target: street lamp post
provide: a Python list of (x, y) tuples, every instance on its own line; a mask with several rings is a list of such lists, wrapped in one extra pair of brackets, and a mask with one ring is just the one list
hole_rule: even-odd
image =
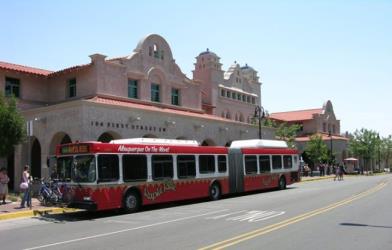
[(333, 160), (333, 147), (332, 134), (331, 130), (329, 130), (330, 144), (330, 162), (332, 166)]
[(263, 107), (258, 105), (255, 108), (254, 118), (257, 118), (259, 123), (258, 124), (258, 131), (259, 139), (262, 139), (261, 128), (261, 121), (265, 116), (265, 111)]

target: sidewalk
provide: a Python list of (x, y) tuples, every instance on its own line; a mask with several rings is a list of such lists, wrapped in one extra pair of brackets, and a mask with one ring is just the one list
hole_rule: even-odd
[(51, 206), (51, 207), (46, 206), (42, 206), (36, 198), (32, 198), (32, 210), (28, 207), (20, 208), (20, 200), (13, 202), (6, 200), (6, 204), (0, 204), (0, 221), (2, 220), (18, 218), (25, 217), (29, 217), (40, 216), (48, 214), (54, 214), (74, 212), (79, 211), (76, 209), (74, 209)]
[(301, 182), (315, 181), (320, 180), (328, 179), (332, 179), (336, 176), (334, 175), (327, 175), (323, 176), (302, 176), (301, 178)]

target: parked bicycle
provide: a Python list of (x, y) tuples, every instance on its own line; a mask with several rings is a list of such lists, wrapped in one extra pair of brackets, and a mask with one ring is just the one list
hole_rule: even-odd
[(53, 205), (61, 203), (63, 195), (57, 180), (50, 180), (45, 182), (42, 178), (40, 182), (41, 183), (37, 198), (41, 203), (42, 204), (46, 206), (49, 205)]

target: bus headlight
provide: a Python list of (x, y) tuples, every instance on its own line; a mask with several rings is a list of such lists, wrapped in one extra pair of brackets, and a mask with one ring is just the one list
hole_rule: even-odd
[(87, 196), (83, 197), (83, 200), (86, 201), (91, 201), (92, 199), (90, 198), (92, 197)]

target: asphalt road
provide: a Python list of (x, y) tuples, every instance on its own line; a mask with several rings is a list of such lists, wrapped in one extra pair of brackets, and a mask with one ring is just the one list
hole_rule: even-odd
[(195, 202), (178, 205), (152, 206), (134, 214), (102, 213), (93, 214), (81, 213), (69, 215), (56, 215), (38, 218), (18, 219), (0, 222), (0, 249), (117, 249), (277, 249), (356, 249), (392, 249), (392, 182), (392, 175), (379, 176), (347, 178), (343, 181), (328, 180), (300, 183), (290, 186), (287, 190), (265, 192), (227, 198), (212, 202)]

